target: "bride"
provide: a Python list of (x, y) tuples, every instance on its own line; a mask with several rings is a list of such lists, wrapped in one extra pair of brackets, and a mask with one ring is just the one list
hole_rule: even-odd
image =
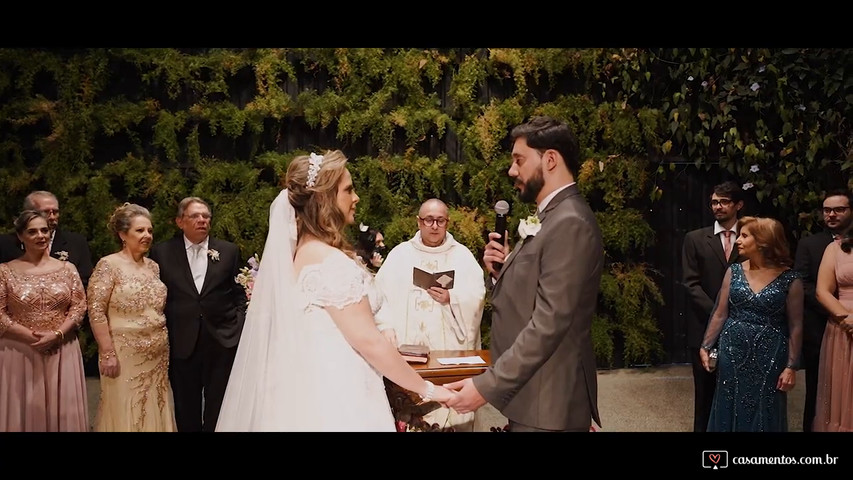
[(297, 157), (288, 166), (284, 189), (270, 206), (269, 231), (240, 342), (217, 424), (216, 431), (394, 431), (394, 420), (386, 394), (382, 376), (417, 394), (424, 400), (444, 403), (456, 394), (420, 377), (376, 328), (373, 315), (379, 309), (381, 296), (373, 285), (371, 274), (354, 259), (354, 251), (345, 238), (343, 228), (354, 223), (355, 207), (358, 200), (344, 154), (338, 150)]

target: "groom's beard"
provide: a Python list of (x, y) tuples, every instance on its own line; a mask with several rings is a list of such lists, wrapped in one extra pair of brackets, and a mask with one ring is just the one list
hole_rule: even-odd
[(524, 188), (520, 190), (519, 198), (526, 203), (534, 203), (544, 186), (544, 179), (541, 165), (530, 179), (523, 183)]

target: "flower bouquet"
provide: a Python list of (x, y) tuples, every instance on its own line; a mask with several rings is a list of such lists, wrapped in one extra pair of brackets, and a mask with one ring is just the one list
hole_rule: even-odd
[(256, 276), (257, 276), (260, 262), (259, 256), (256, 252), (248, 261), (248, 266), (242, 267), (239, 274), (235, 278), (235, 282), (239, 284), (243, 287), (247, 297), (247, 300), (251, 300), (251, 296)]

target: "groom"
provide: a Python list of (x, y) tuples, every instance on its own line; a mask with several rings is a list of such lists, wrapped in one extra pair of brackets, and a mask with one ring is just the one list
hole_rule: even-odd
[[(601, 234), (592, 210), (580, 194), (575, 179), (580, 166), (578, 141), (566, 124), (547, 117), (535, 117), (527, 123), (517, 126), (511, 132), (513, 162), (509, 170), (523, 202), (536, 202), (538, 223), (532, 218), (518, 229), (526, 236), (509, 256), (505, 255), (506, 246), (496, 242), (497, 233), (492, 232), (483, 259), (491, 278), (486, 284), (492, 286), (491, 367), (478, 376), (444, 385), (460, 393), (446, 404), (461, 413), (476, 410), (488, 401), (509, 420), (509, 431), (590, 431), (592, 419), (601, 426), (597, 404), (597, 376), (591, 336), (591, 324), (596, 308), (604, 256)], [(503, 264), (497, 272), (494, 263)]]
[(153, 246), (149, 256), (160, 265), (160, 277), (168, 289), (165, 312), (170, 343), (170, 357), (169, 374), (174, 397), (176, 422), (179, 431), (214, 431), (244, 322), (246, 303), (245, 291), (234, 281), (243, 262), (239, 249), (235, 244), (209, 236), (211, 216), (209, 205), (199, 197), (187, 197), (181, 201), (178, 207), (176, 222), (183, 234)]

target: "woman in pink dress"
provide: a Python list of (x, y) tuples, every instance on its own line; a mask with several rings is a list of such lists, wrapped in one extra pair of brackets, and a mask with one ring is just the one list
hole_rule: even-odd
[(830, 314), (823, 337), (820, 356), (816, 402), (816, 412), (812, 431), (853, 431), (853, 377), (850, 372), (853, 367), (853, 253), (853, 240), (848, 232), (829, 244), (826, 248), (819, 268), (816, 287), (816, 295), (818, 300)]
[(85, 293), (78, 271), (72, 263), (49, 257), (50, 233), (45, 215), (38, 211), (26, 210), (15, 220), (15, 229), (24, 249), (24, 254), (19, 258), (0, 265), (0, 431), (89, 431), (86, 384), (81, 351), (75, 332), (87, 311)]

